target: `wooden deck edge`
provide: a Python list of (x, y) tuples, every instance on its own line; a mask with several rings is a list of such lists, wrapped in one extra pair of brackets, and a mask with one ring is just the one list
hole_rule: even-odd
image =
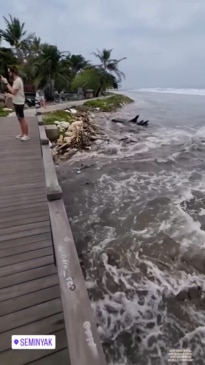
[(51, 151), (50, 152), (49, 142), (48, 138), (47, 138), (44, 125), (39, 123), (43, 122), (41, 116), (38, 116), (37, 118), (39, 126), (39, 131), (41, 146), (42, 155), (44, 167), (45, 175), (46, 188), (47, 192), (47, 197), (48, 201), (57, 200), (62, 198), (62, 190), (59, 184), (57, 177), (55, 168)]
[[(57, 265), (61, 295), (68, 346), (70, 358), (70, 365), (83, 365), (87, 364), (92, 365), (106, 365), (105, 358), (98, 334), (97, 329), (87, 291), (79, 260), (69, 222), (62, 197), (62, 191), (59, 185), (51, 152), (48, 144), (45, 145), (41, 144), (45, 173), (49, 212), (55, 257)], [(39, 124), (39, 129), (44, 128), (44, 125)]]
[(46, 134), (44, 125), (39, 125), (39, 129), (40, 139), (41, 145), (48, 145), (49, 143), (48, 139)]
[(42, 145), (42, 154), (44, 165), (47, 194), (47, 198), (49, 201), (61, 199), (62, 197), (62, 190), (58, 182), (58, 181), (52, 156), (49, 146), (50, 145)]
[(79, 260), (71, 230), (63, 200), (48, 202), (52, 233), (58, 272), (66, 331), (71, 365), (83, 365), (87, 364), (92, 365), (106, 365), (105, 358), (98, 334), (97, 329), (87, 291)]
[(43, 118), (42, 120), (42, 115), (38, 115), (37, 119), (38, 121), (38, 125), (44, 125)]

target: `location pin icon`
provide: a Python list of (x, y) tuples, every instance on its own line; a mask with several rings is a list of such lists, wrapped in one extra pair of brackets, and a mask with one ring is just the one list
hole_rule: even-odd
[(14, 344), (17, 345), (19, 341), (16, 339), (15, 341), (14, 339)]

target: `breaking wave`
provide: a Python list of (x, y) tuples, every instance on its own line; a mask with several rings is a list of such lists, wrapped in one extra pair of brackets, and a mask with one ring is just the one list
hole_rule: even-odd
[(140, 88), (142, 89), (128, 90), (131, 91), (145, 92), (160, 93), (177, 94), (190, 95), (205, 96), (205, 89), (189, 89), (185, 88), (180, 89), (176, 88)]
[(108, 138), (96, 146), (96, 150), (88, 154), (78, 154), (71, 162), (62, 166), (60, 178), (67, 210), (78, 251), (82, 258), (84, 274), (93, 309), (96, 315), (98, 330), (107, 357), (108, 365), (167, 365), (169, 349), (189, 348), (192, 352), (195, 365), (203, 365), (205, 356), (205, 188), (205, 129), (203, 124), (204, 108), (203, 102), (195, 108), (195, 101), (182, 101), (180, 105), (180, 115), (176, 112), (178, 105), (167, 103), (161, 111), (161, 102), (155, 94), (144, 96), (139, 108), (139, 94), (136, 93), (137, 103), (120, 113), (128, 119), (139, 112), (150, 119), (150, 128), (138, 131), (128, 124), (122, 125), (113, 124), (109, 113), (98, 120)]

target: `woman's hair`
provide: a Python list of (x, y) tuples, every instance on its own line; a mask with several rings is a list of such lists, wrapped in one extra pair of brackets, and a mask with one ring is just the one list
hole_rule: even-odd
[(15, 66), (10, 66), (12, 67), (9, 66), (8, 68), (10, 71), (11, 72), (15, 74), (15, 75), (19, 75), (19, 72), (17, 67)]

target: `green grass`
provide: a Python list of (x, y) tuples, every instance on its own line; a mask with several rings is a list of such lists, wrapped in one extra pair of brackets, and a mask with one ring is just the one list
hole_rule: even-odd
[(0, 110), (0, 117), (5, 117), (9, 115), (11, 113), (9, 111), (5, 111), (1, 109)]
[(43, 114), (43, 119), (45, 124), (48, 125), (54, 124), (55, 121), (65, 121), (71, 123), (73, 121), (73, 117), (72, 114), (63, 110), (59, 110), (59, 111), (50, 112)]
[[(107, 98), (94, 100), (90, 100), (86, 102), (82, 105), (75, 108), (78, 110), (86, 111), (91, 109), (94, 110), (98, 107), (100, 111), (105, 112), (111, 112), (116, 110), (124, 105), (128, 104), (133, 102), (133, 100), (123, 95), (119, 94), (112, 94), (111, 96)], [(45, 124), (48, 125), (54, 124), (55, 121), (65, 121), (71, 123), (75, 120), (74, 115), (64, 110), (60, 110), (56, 111), (50, 112), (43, 114), (43, 119)]]
[(120, 94), (116, 94), (104, 99), (90, 100), (85, 102), (84, 105), (92, 109), (98, 108), (103, 112), (110, 112), (115, 111), (120, 108), (124, 105), (128, 104), (133, 102), (133, 100), (126, 96)]

